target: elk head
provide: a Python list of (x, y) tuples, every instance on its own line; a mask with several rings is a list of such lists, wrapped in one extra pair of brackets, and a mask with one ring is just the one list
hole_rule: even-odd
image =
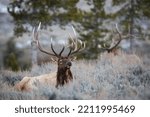
[[(52, 52), (49, 52), (41, 47), (38, 37), (38, 32), (40, 28), (41, 24), (42, 23), (40, 23), (36, 31), (35, 32), (35, 27), (33, 31), (34, 39), (35, 43), (36, 41), (37, 46), (41, 52), (42, 52), (51, 56), (51, 57), (55, 57), (56, 58), (51, 60), (55, 60), (53, 61), (57, 62), (58, 67), (57, 71), (57, 75), (56, 82), (57, 80), (56, 87), (61, 86), (62, 86), (72, 80), (73, 80), (73, 76), (71, 71), (70, 69), (72, 65), (72, 60), (74, 60), (74, 54), (78, 53), (84, 49), (85, 47), (85, 43), (84, 43), (80, 40), (76, 38), (74, 39), (69, 34), (71, 41), (72, 41), (70, 45), (66, 47), (64, 45), (62, 48), (60, 52), (58, 54), (54, 49), (52, 41), (52, 37), (51, 40), (51, 48)], [(69, 52), (64, 56), (61, 54), (63, 53), (65, 49), (69, 49)], [(73, 27), (72, 28), (74, 32), (75, 36), (76, 37), (76, 33)]]

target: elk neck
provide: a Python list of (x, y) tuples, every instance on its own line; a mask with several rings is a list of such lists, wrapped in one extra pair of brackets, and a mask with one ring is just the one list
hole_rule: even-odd
[(65, 68), (58, 68), (57, 73), (57, 79), (61, 79), (66, 80), (64, 79), (69, 80), (73, 79), (72, 73), (70, 69), (69, 67), (69, 69)]

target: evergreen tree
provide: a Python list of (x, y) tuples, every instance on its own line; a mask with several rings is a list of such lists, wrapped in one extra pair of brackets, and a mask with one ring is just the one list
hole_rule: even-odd
[(86, 41), (86, 51), (83, 55), (87, 58), (94, 59), (98, 57), (98, 55), (101, 51), (100, 47), (104, 44), (106, 40), (103, 39), (105, 35), (108, 30), (107, 28), (102, 26), (104, 21), (107, 17), (104, 10), (103, 5), (104, 7), (104, 0), (95, 0), (91, 1), (88, 1), (88, 4), (93, 5), (93, 7), (90, 12), (84, 12), (84, 13), (81, 23), (82, 27), (82, 31), (79, 32), (81, 36), (81, 40), (84, 39), (82, 40)]
[(18, 71), (20, 69), (19, 66), (18, 59), (16, 58), (20, 55), (19, 54), (15, 46), (15, 44), (13, 38), (11, 39), (7, 42), (7, 50), (3, 53), (5, 53), (4, 56), (4, 67), (8, 69), (10, 69), (14, 71)]
[[(143, 26), (139, 23), (144, 20), (148, 20), (150, 16), (150, 12), (148, 9), (149, 5), (150, 7), (150, 2), (147, 0), (112, 0), (113, 6), (122, 6), (121, 9), (114, 13), (107, 14), (105, 11), (104, 7), (106, 2), (105, 0), (85, 0), (89, 5), (93, 6), (90, 11), (84, 11), (79, 8), (77, 8), (77, 4), (80, 0), (14, 0), (13, 2), (9, 4), (8, 9), (8, 11), (13, 17), (16, 25), (15, 30), (15, 34), (19, 36), (20, 35), (24, 32), (25, 32), (29, 31), (27, 27), (25, 27), (25, 24), (29, 24), (32, 26), (37, 26), (39, 22), (42, 22), (43, 26), (42, 28), (46, 28), (46, 26), (51, 26), (57, 24), (61, 27), (62, 27), (69, 24), (75, 25), (74, 26), (79, 34), (80, 34), (79, 37), (81, 40), (86, 42), (86, 50), (79, 56), (86, 58), (93, 59), (98, 57), (98, 55), (101, 51), (100, 47), (104, 45), (104, 43), (109, 44), (104, 38), (109, 31), (111, 29), (106, 26), (105, 27), (105, 22), (109, 20), (109, 24), (112, 20), (119, 22), (119, 26), (122, 26), (123, 32), (128, 33), (135, 35), (138, 34), (138, 35), (144, 33)], [(149, 30), (150, 27), (149, 27), (145, 30)]]
[(4, 67), (8, 67), (6, 68), (13, 70), (14, 71), (18, 71), (19, 70), (19, 66), (17, 60), (17, 59), (14, 53), (10, 53), (7, 57), (5, 61), (6, 66)]
[[(115, 19), (119, 19), (120, 25), (123, 26), (124, 30), (124, 32), (128, 33), (132, 35), (134, 35), (138, 37), (142, 37), (146, 32), (148, 35), (147, 30), (150, 30), (150, 25), (149, 27), (147, 24), (143, 25), (143, 22), (147, 22), (149, 20), (150, 16), (150, 10), (148, 10), (148, 8), (150, 5), (150, 4), (149, 0), (120, 0), (122, 1), (118, 0), (113, 0), (113, 5), (121, 5), (123, 6), (119, 11), (115, 13), (110, 15), (111, 17), (111, 18)], [(130, 46), (132, 50), (132, 48), (133, 38), (134, 37), (130, 38)], [(145, 25), (147, 25), (147, 26), (145, 28)]]
[[(104, 1), (102, 0), (96, 1), (98, 0), (96, 0), (92, 2), (88, 1), (88, 4), (94, 4), (94, 7), (91, 12), (86, 12), (81, 10), (76, 7), (76, 4), (80, 1), (78, 0), (50, 0), (24, 0), (26, 1), (20, 0), (14, 0), (13, 2), (9, 4), (8, 8), (8, 12), (13, 16), (16, 26), (14, 31), (17, 36), (21, 36), (23, 32), (25, 32), (29, 31), (28, 29), (23, 26), (28, 23), (32, 26), (38, 25), (39, 21), (40, 23), (41, 21), (44, 26), (58, 24), (61, 26), (64, 26), (68, 24), (72, 24), (77, 30), (79, 34), (80, 32), (80, 39), (84, 41), (86, 41), (87, 46), (86, 47), (86, 51), (80, 57), (85, 56), (83, 57), (90, 58), (95, 58), (98, 56), (99, 52), (98, 45), (101, 44), (101, 40), (99, 39), (103, 36), (101, 36), (101, 32), (100, 25), (101, 25), (104, 18), (105, 12), (104, 14), (103, 5)], [(81, 32), (87, 32), (88, 34), (83, 33)], [(79, 25), (74, 25), (75, 24), (81, 24)]]

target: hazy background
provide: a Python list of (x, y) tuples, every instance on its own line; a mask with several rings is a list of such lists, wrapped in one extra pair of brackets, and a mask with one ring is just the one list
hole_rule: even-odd
[[(150, 4), (149, 0), (74, 0), (0, 0), (0, 99), (150, 99), (150, 10), (149, 8)], [(50, 57), (40, 52), (35, 46), (31, 46), (32, 38), (32, 32), (33, 28), (38, 26), (39, 22), (42, 22), (42, 27), (39, 38), (43, 47), (50, 50), (50, 37), (53, 37), (54, 41), (55, 49), (59, 50), (62, 44), (67, 43), (68, 33), (74, 36), (71, 26), (74, 26), (77, 32), (77, 37), (86, 43), (86, 47), (84, 51), (77, 55), (78, 57), (77, 61), (73, 62), (73, 65), (71, 69), (74, 76), (74, 81), (71, 83), (61, 88), (57, 89), (53, 86), (38, 85), (38, 90), (34, 90), (30, 92), (20, 92), (14, 88), (15, 84), (19, 82), (24, 76), (36, 76), (56, 71), (56, 64), (50, 62)], [(119, 31), (125, 36), (129, 34), (133, 36), (123, 39), (119, 46), (119, 54), (115, 56), (102, 51), (100, 47), (109, 47), (116, 34), (115, 32), (113, 35), (114, 25), (118, 24)]]
[[(55, 2), (49, 1), (47, 7), (44, 7), (46, 10), (43, 9), (44, 4), (48, 1), (44, 0), (43, 2), (39, 1), (32, 1), (27, 4), (19, 0), (14, 1), (8, 0), (1, 0), (0, 3), (0, 66), (1, 69), (24, 70), (29, 69), (32, 65), (33, 59), (37, 59), (38, 65), (45, 61), (45, 62), (50, 60), (49, 57), (37, 51), (37, 56), (34, 52), (31, 46), (32, 36), (32, 28), (37, 26), (39, 22), (42, 22), (42, 30), (40, 34), (40, 40), (44, 47), (49, 47), (50, 37), (53, 37), (55, 42), (59, 44), (65, 43), (68, 38), (68, 31), (74, 36), (71, 28), (71, 24), (77, 29), (77, 34), (81, 40), (85, 41), (87, 45), (86, 50), (79, 55), (78, 58), (91, 59), (95, 59), (100, 55), (101, 51), (100, 47), (104, 45), (109, 46), (111, 42), (112, 38), (112, 30), (114, 30), (114, 25), (117, 24), (119, 28), (123, 35), (131, 34), (135, 37), (128, 38), (123, 40), (120, 45), (121, 48), (127, 51), (131, 51), (131, 45), (132, 47), (132, 52), (137, 52), (141, 56), (146, 58), (150, 56), (149, 54), (150, 48), (149, 44), (150, 44), (149, 38), (150, 30), (150, 24), (148, 8), (146, 6), (150, 3), (145, 0), (141, 1), (137, 0), (132, 0), (117, 2), (117, 0), (94, 1), (92, 0), (76, 0), (66, 1), (68, 5), (63, 4), (56, 1)], [(66, 10), (70, 10), (68, 14), (64, 14), (68, 11)], [(7, 8), (10, 8), (9, 13)], [(14, 7), (11, 6), (13, 2)], [(41, 11), (43, 14), (39, 15)], [(28, 15), (25, 14), (29, 11)], [(24, 1), (28, 3), (28, 0)], [(44, 14), (48, 13), (50, 14), (44, 15)], [(42, 17), (47, 17), (43, 19)], [(49, 8), (48, 11), (46, 8)], [(59, 6), (55, 6), (58, 4)]]

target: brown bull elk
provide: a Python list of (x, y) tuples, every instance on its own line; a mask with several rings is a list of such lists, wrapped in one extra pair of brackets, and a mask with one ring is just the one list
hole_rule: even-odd
[(117, 54), (116, 50), (117, 52), (117, 48), (120, 43), (122, 40), (122, 36), (120, 32), (119, 31), (117, 24), (116, 25), (116, 31), (119, 37), (117, 41), (113, 39), (111, 44), (110, 47), (106, 48), (102, 48), (102, 50), (107, 51), (109, 53), (114, 53), (115, 56)]
[[(56, 61), (58, 66), (56, 74), (55, 73), (49, 74), (45, 74), (40, 76), (34, 77), (25, 77), (16, 85), (17, 89), (22, 90), (27, 90), (34, 89), (32, 88), (36, 86), (31, 86), (34, 85), (36, 82), (41, 83), (46, 82), (46, 84), (54, 84), (54, 78), (56, 81), (56, 89), (58, 86), (62, 86), (67, 83), (73, 80), (73, 76), (71, 71), (70, 69), (72, 65), (72, 61), (74, 58), (74, 54), (79, 53), (81, 51), (85, 48), (85, 42), (84, 44), (81, 40), (77, 39), (75, 30), (72, 26), (72, 28), (74, 32), (75, 38), (74, 40), (71, 35), (69, 35), (72, 42), (69, 46), (65, 47), (64, 45), (59, 53), (57, 53), (54, 49), (54, 45), (53, 47), (52, 38), (51, 41), (51, 52), (48, 51), (43, 48), (42, 47), (39, 41), (38, 37), (41, 24), (41, 22), (36, 30), (35, 27), (33, 30), (34, 44), (35, 42), (40, 51), (51, 56), (56, 58), (51, 60), (55, 60), (55, 63)], [(62, 53), (63, 55), (64, 50), (65, 50), (67, 49), (69, 50), (67, 54), (63, 56)]]

